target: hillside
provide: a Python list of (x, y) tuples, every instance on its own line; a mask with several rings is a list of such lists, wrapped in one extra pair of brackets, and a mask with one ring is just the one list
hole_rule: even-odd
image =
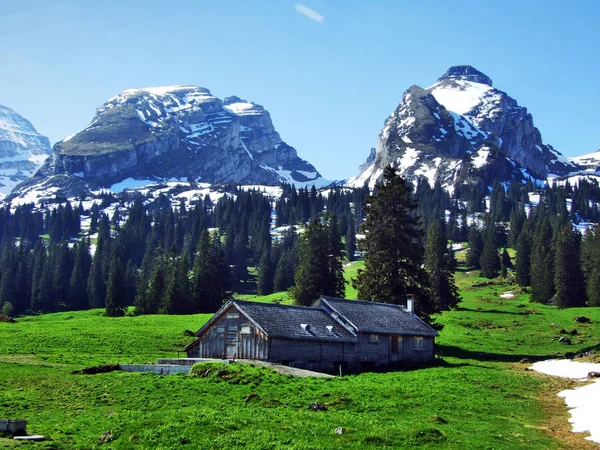
[[(177, 356), (176, 351), (191, 339), (182, 332), (199, 328), (209, 315), (103, 318), (101, 310), (53, 314), (21, 318), (14, 324), (0, 322), (0, 415), (29, 419), (29, 431), (49, 436), (54, 440), (40, 444), (40, 448), (95, 448), (99, 436), (110, 429), (114, 434), (113, 448), (147, 447), (178, 448), (182, 446), (231, 448), (243, 444), (252, 448), (445, 448), (597, 448), (570, 431), (566, 410), (554, 393), (574, 382), (561, 381), (524, 371), (520, 358), (542, 359), (599, 348), (600, 310), (591, 308), (562, 310), (529, 302), (526, 294), (504, 300), (498, 295), (514, 287), (504, 285), (472, 286), (481, 280), (476, 273), (457, 272), (463, 300), (458, 309), (442, 314), (438, 320), (446, 325), (439, 339), (439, 353), (445, 356), (430, 367), (391, 373), (368, 373), (330, 380), (289, 378), (260, 369), (243, 370), (228, 381), (212, 378), (192, 378), (184, 375), (162, 376), (116, 372), (96, 375), (72, 375), (71, 371), (85, 366), (122, 362), (150, 362), (159, 357)], [(575, 316), (584, 314), (592, 319), (592, 324), (577, 324), (579, 333), (570, 347), (557, 341), (559, 328), (572, 329)], [(312, 401), (326, 404), (328, 411), (315, 413), (306, 408)], [(333, 433), (337, 427), (346, 428), (343, 435)], [(0, 445), (12, 447), (12, 441), (0, 440)]]

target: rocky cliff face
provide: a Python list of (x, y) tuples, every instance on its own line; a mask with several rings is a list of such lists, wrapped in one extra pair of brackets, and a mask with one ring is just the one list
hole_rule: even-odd
[(543, 143), (540, 132), (535, 128), (531, 114), (505, 93), (494, 88), (489, 77), (470, 66), (456, 66), (451, 68), (428, 89), (412, 86), (405, 92), (401, 103), (386, 121), (377, 141), (375, 156), (369, 155), (368, 164), (361, 166), (361, 172), (359, 176), (349, 180), (350, 186), (358, 186), (367, 183), (372, 186), (381, 175), (384, 166), (392, 163), (403, 175), (411, 179), (426, 178), (432, 186), (437, 180), (448, 189), (463, 183), (478, 183), (484, 187), (488, 186), (490, 173), (496, 172), (501, 181), (520, 180), (531, 178), (544, 181), (548, 175), (565, 175), (580, 168), (576, 163), (565, 158), (550, 146)]
[(220, 183), (270, 184), (315, 182), (318, 186), (324, 182), (318, 172), (312, 165), (298, 157), (296, 150), (281, 140), (273, 125), (269, 112), (259, 105), (251, 103), (234, 96), (221, 100), (213, 96), (209, 90), (195, 86), (173, 86), (165, 87), (127, 90), (109, 100), (97, 110), (96, 115), (88, 127), (56, 144), (53, 157), (32, 182), (58, 175), (76, 177), (91, 188), (105, 188), (129, 178), (154, 180), (183, 179), (191, 182)]
[(0, 104), (0, 197), (8, 195), (15, 185), (26, 180), (36, 172), (52, 151), (48, 138), (39, 134), (30, 122), (10, 108)]

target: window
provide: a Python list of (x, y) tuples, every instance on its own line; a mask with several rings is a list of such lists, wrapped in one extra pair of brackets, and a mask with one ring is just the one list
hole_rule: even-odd
[(414, 350), (419, 351), (423, 350), (423, 337), (417, 336), (415, 336), (414, 339)]
[(225, 327), (221, 326), (217, 326), (219, 327), (216, 327), (216, 332), (219, 334), (221, 334), (225, 332)]
[(231, 313), (227, 313), (226, 316), (227, 319), (238, 319), (239, 317), (239, 313), (237, 312), (229, 312)]
[(228, 332), (238, 332), (239, 330), (239, 326), (237, 325), (231, 325), (233, 326), (228, 326), (227, 329)]
[(251, 333), (251, 329), (250, 325), (242, 325), (240, 332), (240, 334), (249, 334)]
[(378, 344), (379, 342), (379, 336), (376, 334), (371, 334), (369, 337), (369, 342), (372, 344)]

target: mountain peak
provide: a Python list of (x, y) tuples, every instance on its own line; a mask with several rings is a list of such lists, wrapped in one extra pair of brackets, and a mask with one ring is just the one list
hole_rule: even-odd
[(437, 80), (439, 82), (446, 80), (461, 80), (484, 84), (491, 87), (493, 86), (491, 78), (469, 65), (461, 65), (459, 66), (453, 66), (448, 69), (444, 75)]

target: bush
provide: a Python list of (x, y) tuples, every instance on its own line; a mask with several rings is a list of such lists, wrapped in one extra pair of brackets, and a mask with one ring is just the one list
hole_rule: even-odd
[(13, 310), (13, 306), (10, 302), (6, 301), (5, 301), (0, 312), (1, 312), (2, 315), (10, 317), (12, 315), (14, 308)]

